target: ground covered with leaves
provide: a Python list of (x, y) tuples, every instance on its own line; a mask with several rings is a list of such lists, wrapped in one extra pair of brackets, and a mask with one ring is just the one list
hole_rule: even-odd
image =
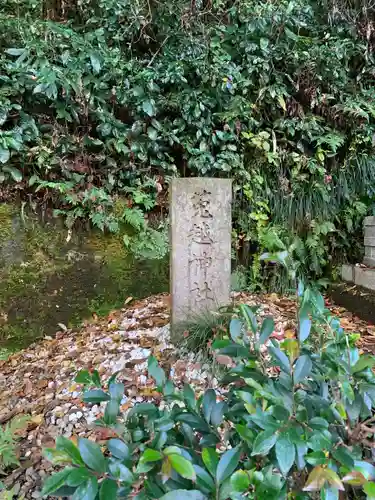
[[(8, 360), (0, 362), (0, 420), (2, 424), (22, 415), (29, 415), (27, 426), (19, 432), (20, 441), (17, 453), (20, 460), (20, 466), (5, 476), (4, 483), (26, 498), (38, 498), (44, 478), (52, 471), (53, 467), (42, 455), (43, 447), (53, 447), (55, 438), (61, 434), (74, 440), (83, 436), (100, 443), (111, 437), (111, 430), (93, 426), (93, 421), (102, 415), (104, 403), (84, 405), (81, 400), (81, 390), (85, 382), (81, 372), (82, 380), (74, 381), (79, 370), (85, 370), (92, 375), (96, 369), (102, 380), (107, 380), (115, 372), (119, 372), (118, 378), (125, 386), (125, 395), (121, 403), (121, 409), (124, 413), (137, 402), (160, 400), (154, 380), (147, 376), (147, 360), (150, 355), (155, 356), (177, 386), (190, 382), (198, 392), (212, 386), (220, 393), (219, 382), (212, 372), (210, 363), (192, 354), (183, 359), (170, 343), (169, 322), (169, 297), (164, 294), (137, 302), (111, 314), (104, 320), (94, 319), (76, 331), (60, 330), (53, 339), (49, 337), (11, 356)], [(273, 294), (258, 296), (240, 293), (235, 295), (234, 300), (253, 305), (259, 305), (259, 316), (273, 316), (275, 321), (274, 337), (279, 340), (294, 335), (295, 329), (296, 308), (294, 300)], [(362, 321), (346, 310), (326, 301), (326, 305), (340, 320), (346, 331), (360, 334), (364, 350), (375, 350), (375, 326)], [(218, 363), (225, 364), (225, 359), (217, 359)]]

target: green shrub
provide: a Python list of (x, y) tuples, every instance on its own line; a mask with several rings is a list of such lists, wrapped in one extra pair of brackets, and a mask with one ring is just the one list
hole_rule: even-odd
[(147, 402), (136, 404), (125, 416), (119, 412), (125, 386), (112, 378), (103, 389), (97, 372), (93, 378), (88, 372), (80, 373), (77, 378), (87, 386), (82, 399), (87, 403), (107, 402), (104, 416), (97, 424), (110, 427), (118, 436), (106, 442), (104, 448), (87, 439), (79, 438), (77, 447), (65, 437), (57, 437), (56, 448), (44, 450), (46, 455), (54, 464), (64, 463), (65, 468), (48, 478), (44, 485), (43, 494), (72, 495), (77, 500), (129, 498), (144, 499), (234, 499), (248, 498), (266, 500), (320, 498), (328, 500), (338, 499), (340, 490), (349, 498), (374, 498), (375, 476), (372, 453), (374, 432), (375, 378), (372, 370), (375, 365), (375, 357), (361, 353), (355, 345), (358, 336), (345, 334), (338, 321), (325, 309), (323, 297), (315, 291), (299, 285), (298, 325), (295, 336), (278, 343), (271, 336), (275, 326), (272, 318), (265, 318), (260, 324), (253, 309), (243, 304), (231, 320), (228, 337), (216, 340), (213, 347), (222, 355), (232, 357), (237, 365), (228, 371), (223, 382), (228, 389), (222, 397), (210, 389), (198, 395), (189, 384), (179, 389), (166, 376), (154, 357), (149, 358), (148, 369), (163, 397), (163, 405)]
[(357, 259), (361, 219), (372, 199), (375, 176), (373, 142), (375, 126), (373, 74), (374, 60), (373, 30), (374, 10), (369, 1), (347, 1), (279, 0), (207, 1), (175, 0), (171, 2), (84, 0), (77, 2), (34, 0), (2, 0), (0, 10), (0, 182), (4, 188), (35, 200), (48, 201), (65, 214), (69, 226), (77, 220), (87, 220), (103, 230), (128, 232), (131, 239), (138, 233), (149, 241), (154, 239), (145, 226), (144, 214), (161, 206), (169, 180), (173, 175), (227, 177), (234, 179), (233, 219), (235, 246), (245, 255), (263, 252), (262, 230), (270, 224), (282, 225), (282, 235), (298, 233), (307, 254), (306, 269), (314, 278), (330, 270), (332, 260), (344, 256)]

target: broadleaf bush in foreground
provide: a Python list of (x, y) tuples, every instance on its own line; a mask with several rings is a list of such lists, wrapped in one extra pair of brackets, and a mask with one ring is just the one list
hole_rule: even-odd
[(120, 412), (120, 404), (124, 391), (124, 385), (116, 381), (116, 373), (103, 388), (98, 373), (79, 372), (77, 380), (85, 386), (84, 401), (88, 403), (106, 402), (104, 417), (96, 423), (110, 427), (116, 436), (102, 445), (80, 437), (77, 445), (62, 436), (57, 438), (56, 449), (45, 449), (46, 456), (55, 464), (64, 464), (64, 468), (47, 479), (42, 494), (71, 495), (74, 500), (107, 500), (124, 498), (173, 500), (234, 499), (301, 499), (375, 498), (375, 468), (373, 464), (373, 451), (375, 393), (374, 356), (362, 352), (355, 346), (358, 336), (345, 333), (337, 320), (324, 306), (324, 299), (318, 292), (300, 285), (298, 291), (298, 324), (295, 334), (279, 343), (272, 338), (274, 323), (272, 318), (259, 319), (254, 309), (245, 304), (236, 309), (226, 337), (215, 340), (212, 348), (221, 355), (232, 357), (236, 365), (228, 371), (223, 381), (226, 392), (218, 394), (212, 388), (198, 395), (189, 384), (179, 389), (170, 381), (153, 356), (149, 358), (148, 369), (162, 395), (161, 403), (144, 402), (137, 404), (125, 415)]

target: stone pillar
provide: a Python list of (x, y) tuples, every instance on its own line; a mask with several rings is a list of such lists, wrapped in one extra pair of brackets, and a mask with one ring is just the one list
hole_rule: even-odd
[(170, 209), (171, 231), (171, 273), (172, 327), (185, 320), (196, 317), (200, 313), (213, 310), (220, 306), (229, 304), (230, 298), (231, 270), (231, 212), (232, 184), (231, 180), (210, 178), (174, 178), (171, 183), (171, 198)]
[(364, 236), (365, 256), (363, 260), (364, 264), (370, 267), (375, 267), (375, 216), (368, 216), (370, 217), (365, 217), (364, 222)]

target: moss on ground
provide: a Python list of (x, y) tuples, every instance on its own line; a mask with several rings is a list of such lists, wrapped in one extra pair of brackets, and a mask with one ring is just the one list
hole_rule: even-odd
[(128, 296), (141, 297), (168, 290), (168, 264), (164, 261), (136, 261), (126, 253), (120, 237), (88, 232), (75, 233), (67, 242), (67, 229), (58, 222), (41, 223), (35, 216), (28, 215), (23, 220), (17, 207), (2, 205), (0, 212), (0, 265), (0, 347), (13, 349), (22, 347), (45, 335), (53, 335), (58, 329), (58, 323), (62, 323), (69, 327), (77, 325), (94, 312), (100, 315), (104, 315), (114, 308), (121, 307)]

